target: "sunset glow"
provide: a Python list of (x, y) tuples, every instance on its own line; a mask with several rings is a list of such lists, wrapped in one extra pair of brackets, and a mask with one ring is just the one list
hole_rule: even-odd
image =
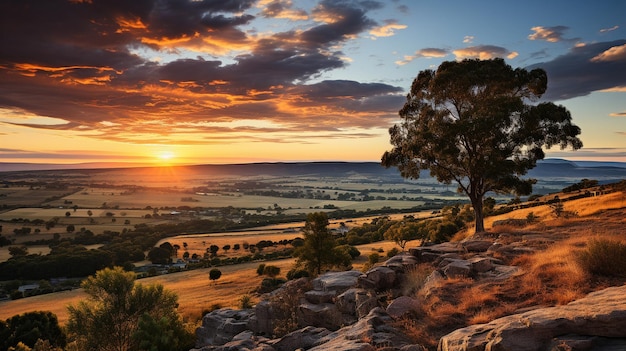
[(0, 20), (3, 32), (0, 41), (0, 162), (27, 163), (60, 163), (115, 162), (147, 164), (186, 164), (298, 161), (377, 161), (390, 148), (388, 130), (398, 119), (398, 113), (415, 76), (424, 69), (436, 69), (442, 62), (467, 58), (503, 58), (513, 67), (545, 69), (549, 76), (548, 90), (542, 98), (565, 106), (582, 132), (583, 149), (576, 152), (549, 149), (546, 156), (571, 159), (626, 161), (626, 2), (613, 0), (597, 3), (533, 0), (520, 4), (492, 0), (478, 4), (459, 0), (448, 2), (321, 0), (156, 1), (130, 2), (47, 0), (0, 1)]

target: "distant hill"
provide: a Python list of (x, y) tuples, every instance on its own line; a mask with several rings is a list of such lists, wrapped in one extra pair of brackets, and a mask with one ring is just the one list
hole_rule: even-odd
[[(396, 168), (385, 168), (377, 162), (278, 162), (276, 163), (216, 164), (212, 165), (170, 166), (189, 174), (204, 174), (242, 176), (266, 175), (271, 176), (294, 176), (313, 175), (321, 177), (344, 177), (358, 175), (369, 177), (382, 178), (389, 181), (397, 181), (401, 180), (399, 172)], [(626, 179), (626, 163), (617, 162), (573, 161), (561, 159), (547, 159), (539, 162), (536, 168), (529, 171), (528, 176), (545, 181), (554, 181), (572, 183), (585, 179), (594, 179), (602, 183), (614, 182)], [(97, 163), (66, 165), (53, 164), (0, 163), (0, 173), (5, 172), (35, 172), (44, 171), (49, 174), (54, 173), (62, 173), (69, 170), (79, 170), (83, 173), (93, 173), (123, 171), (128, 172), (147, 170), (158, 167), (134, 164), (114, 163)], [(423, 171), (421, 179), (429, 179), (429, 171)]]

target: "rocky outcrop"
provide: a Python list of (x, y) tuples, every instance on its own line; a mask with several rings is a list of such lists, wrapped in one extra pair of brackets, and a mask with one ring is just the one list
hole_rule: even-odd
[(438, 351), (496, 351), (501, 350), (514, 351), (569, 350), (601, 350), (604, 345), (606, 350), (621, 350), (626, 348), (607, 348), (617, 345), (626, 346), (626, 286), (615, 287), (592, 293), (583, 298), (563, 306), (538, 309), (497, 319), (487, 324), (476, 325), (454, 331), (440, 339)]
[(206, 314), (203, 318), (201, 327), (197, 328), (196, 333), (196, 346), (211, 345), (222, 345), (232, 340), (237, 335), (249, 329), (249, 323), (250, 319), (253, 314), (252, 310), (219, 309)]
[[(421, 285), (419, 296), (429, 298), (440, 291), (442, 281), (451, 278), (487, 279), (491, 282), (502, 281), (518, 274), (520, 268), (503, 264), (508, 258), (540, 249), (550, 244), (554, 238), (535, 233), (505, 234), (496, 237), (484, 236), (457, 243), (446, 243), (415, 248), (408, 253), (399, 254), (364, 273), (356, 271), (326, 273), (312, 280), (305, 278), (288, 282), (277, 290), (264, 296), (254, 309), (246, 311), (218, 310), (205, 315), (202, 327), (198, 329), (198, 348), (191, 351), (276, 351), (311, 350), (362, 351), (377, 350), (424, 351), (423, 347), (410, 341), (395, 326), (406, 318), (419, 318), (421, 311), (421, 301), (411, 296), (402, 296), (402, 286), (414, 267), (423, 263), (431, 264), (434, 270)], [(490, 323), (459, 329), (443, 337), (439, 344), (439, 351), (549, 351), (626, 350), (626, 286), (593, 293), (582, 299), (564, 306), (540, 308), (495, 320)], [(273, 338), (277, 324), (283, 332), (296, 326), (300, 328), (280, 338)], [(296, 316), (295, 320), (286, 320), (287, 316)], [(289, 321), (285, 327), (279, 323)]]

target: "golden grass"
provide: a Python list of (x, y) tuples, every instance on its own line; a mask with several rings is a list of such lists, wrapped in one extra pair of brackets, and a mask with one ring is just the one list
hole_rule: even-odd
[[(540, 235), (546, 238), (544, 242), (534, 246), (537, 252), (519, 256), (510, 263), (521, 268), (520, 273), (504, 281), (474, 281), (467, 279), (452, 279), (441, 281), (435, 291), (427, 296), (416, 296), (421, 302), (421, 310), (416, 318), (399, 323), (415, 340), (431, 349), (436, 349), (439, 338), (455, 329), (472, 324), (486, 323), (524, 308), (566, 304), (582, 297), (592, 291), (626, 283), (626, 278), (611, 278), (592, 276), (578, 264), (577, 253), (585, 249), (592, 239), (602, 239), (616, 240), (626, 243), (626, 233), (623, 228), (626, 215), (624, 194), (620, 192), (597, 197), (568, 201), (564, 210), (578, 213), (577, 217), (556, 219), (547, 205), (516, 211), (488, 219), (489, 223), (487, 236), (497, 237), (503, 233), (510, 239), (499, 239), (504, 243), (521, 240), (521, 236), (527, 234)], [(510, 226), (490, 227), (494, 221), (509, 218), (525, 218), (531, 212), (540, 217), (537, 222), (520, 227)], [(467, 230), (457, 235), (458, 240), (467, 237)]]
[[(260, 262), (251, 262), (242, 264), (218, 267), (222, 272), (221, 278), (215, 282), (211, 282), (208, 277), (210, 268), (194, 270), (140, 279), (137, 283), (145, 284), (158, 283), (177, 294), (179, 298), (179, 312), (186, 321), (193, 322), (201, 318), (203, 312), (210, 310), (215, 306), (238, 308), (241, 296), (247, 294), (252, 296), (253, 304), (257, 302), (260, 297), (252, 292), (260, 286), (263, 277), (257, 275), (256, 270)], [(38, 310), (50, 311), (56, 314), (60, 324), (64, 325), (68, 318), (66, 307), (88, 297), (80, 288), (76, 290), (29, 297), (23, 299), (0, 302), (0, 320), (4, 320), (18, 314)], [(361, 254), (353, 263), (353, 268), (359, 270), (367, 261), (367, 255), (373, 250), (377, 251), (382, 248), (385, 252), (397, 245), (389, 240), (365, 245), (358, 246)], [(284, 277), (294, 264), (295, 259), (281, 259), (283, 260), (267, 261), (263, 263), (278, 266), (281, 270), (280, 277)], [(249, 239), (250, 244), (257, 242)], [(255, 237), (257, 241), (262, 239)]]

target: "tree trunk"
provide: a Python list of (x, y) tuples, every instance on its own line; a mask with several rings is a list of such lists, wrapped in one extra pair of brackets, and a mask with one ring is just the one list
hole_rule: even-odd
[(474, 210), (475, 218), (475, 233), (480, 233), (485, 232), (484, 224), (484, 220), (483, 207), (482, 197), (477, 197), (479, 198), (472, 198), (470, 199)]

